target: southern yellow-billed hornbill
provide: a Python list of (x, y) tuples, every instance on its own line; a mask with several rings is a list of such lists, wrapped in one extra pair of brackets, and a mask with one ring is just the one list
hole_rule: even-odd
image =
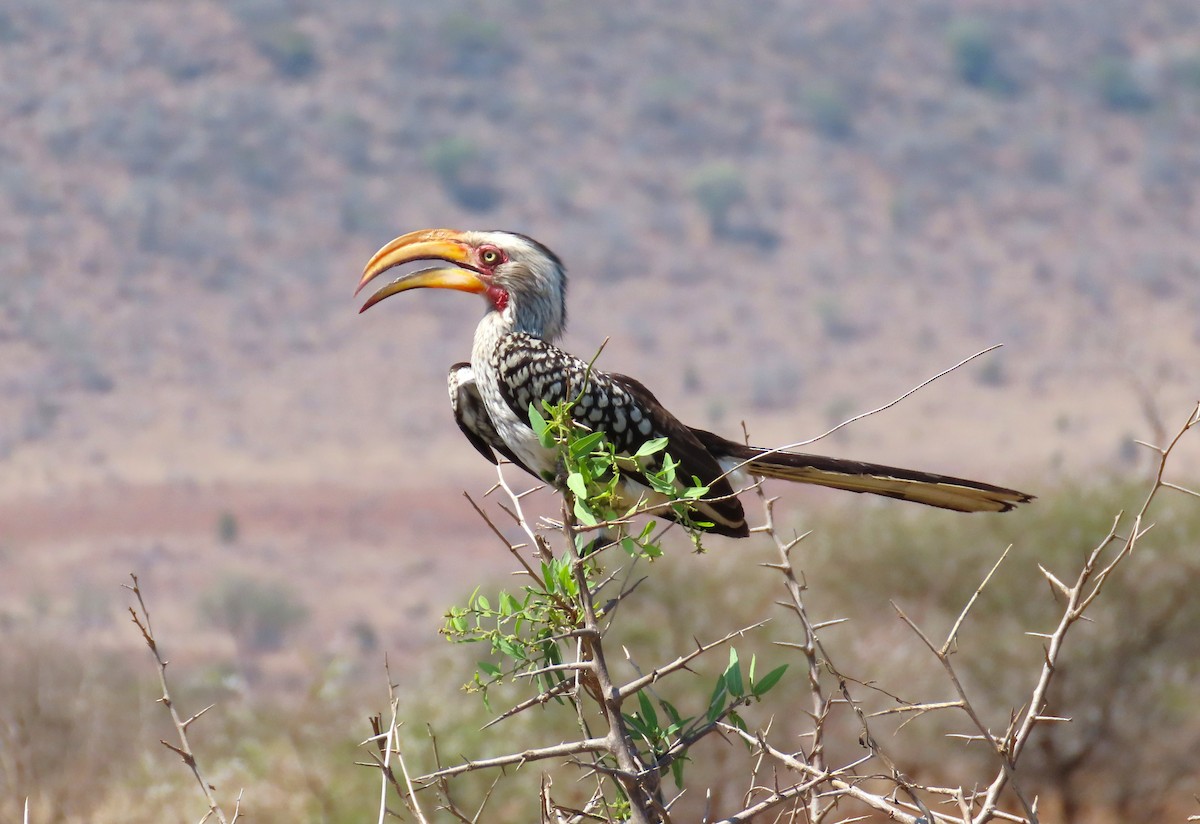
[[(529, 424), (528, 409), (580, 396), (572, 412), (579, 423), (604, 434), (619, 452), (632, 453), (651, 438), (667, 437), (666, 452), (679, 462), (678, 478), (696, 478), (711, 487), (706, 498), (696, 504), (696, 519), (711, 522), (711, 532), (734, 537), (746, 537), (749, 529), (736, 494), (745, 475), (775, 478), (881, 495), (964, 512), (1003, 512), (1032, 499), (1028, 494), (975, 481), (836, 458), (750, 447), (680, 422), (642, 384), (628, 376), (589, 369), (589, 364), (553, 345), (564, 330), (566, 281), (564, 266), (554, 253), (528, 236), (508, 232), (435, 229), (408, 233), (389, 242), (367, 263), (358, 290), (391, 268), (416, 261), (441, 261), (453, 264), (403, 274), (373, 294), (362, 311), (392, 295), (417, 288), (448, 288), (485, 295), (489, 309), (476, 329), (470, 363), (455, 364), (449, 375), (450, 397), (457, 423), (476, 449), (495, 464), (497, 452), (536, 476), (551, 481), (557, 470), (557, 453), (542, 446)], [(631, 505), (642, 499), (652, 506), (662, 500), (633, 477), (623, 477), (623, 495)]]

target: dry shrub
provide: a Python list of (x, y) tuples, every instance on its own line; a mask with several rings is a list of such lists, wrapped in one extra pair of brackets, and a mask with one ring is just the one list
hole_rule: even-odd
[(132, 753), (149, 734), (141, 711), (154, 699), (139, 683), (140, 678), (125, 658), (71, 642), (69, 638), (19, 626), (0, 635), (0, 770), (0, 796), (7, 804), (29, 798), (32, 821), (82, 820), (107, 796)]

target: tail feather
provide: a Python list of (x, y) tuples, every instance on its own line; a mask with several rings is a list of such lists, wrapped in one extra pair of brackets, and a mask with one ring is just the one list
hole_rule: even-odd
[[(894, 467), (809, 454), (771, 450), (741, 445), (720, 437), (722, 452), (740, 464), (740, 470), (753, 475), (889, 497), (962, 512), (1007, 512), (1019, 504), (1033, 500), (1033, 496), (1019, 491), (961, 478)], [(713, 438), (720, 438), (710, 433), (703, 433)]]

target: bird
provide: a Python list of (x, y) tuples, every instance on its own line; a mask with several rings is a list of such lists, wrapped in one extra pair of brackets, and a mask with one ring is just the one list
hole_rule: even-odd
[(567, 272), (561, 259), (543, 243), (516, 231), (436, 229), (408, 232), (386, 243), (366, 264), (355, 294), (385, 273), (410, 263), (433, 262), (431, 267), (401, 273), (365, 300), (360, 313), (396, 294), (423, 288), (451, 289), (481, 295), (487, 308), (475, 331), (470, 360), (452, 365), (447, 379), (451, 406), (457, 425), (478, 452), (495, 465), (501, 456), (543, 481), (554, 483), (562, 471), (557, 448), (544, 446), (532, 425), (529, 410), (574, 400), (570, 415), (580, 426), (602, 433), (618, 455), (633, 456), (648, 440), (666, 438), (665, 452), (677, 463), (677, 478), (693, 479), (708, 488), (685, 515), (668, 506), (671, 498), (653, 490), (638, 472), (621, 472), (619, 493), (624, 504), (659, 511), (664, 518), (683, 521), (711, 533), (736, 538), (749, 536), (750, 528), (738, 496), (758, 478), (772, 478), (894, 498), (961, 512), (1004, 512), (1034, 499), (1030, 494), (973, 480), (833, 457), (751, 446), (681, 422), (640, 381), (623, 374), (605, 371), (555, 345), (567, 327)]

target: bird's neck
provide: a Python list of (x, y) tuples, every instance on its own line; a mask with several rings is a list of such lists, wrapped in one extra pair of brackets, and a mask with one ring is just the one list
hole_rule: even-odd
[(471, 363), (479, 370), (482, 365), (489, 363), (500, 341), (517, 330), (516, 325), (511, 318), (506, 317), (506, 312), (493, 310), (486, 313), (477, 326), (473, 342)]
[(514, 333), (521, 333), (553, 343), (561, 334), (563, 330), (561, 311), (548, 301), (535, 298), (530, 302), (509, 298), (502, 307), (493, 303), (492, 308), (484, 315), (476, 330), (476, 344), (482, 339), (494, 343), (506, 335)]

